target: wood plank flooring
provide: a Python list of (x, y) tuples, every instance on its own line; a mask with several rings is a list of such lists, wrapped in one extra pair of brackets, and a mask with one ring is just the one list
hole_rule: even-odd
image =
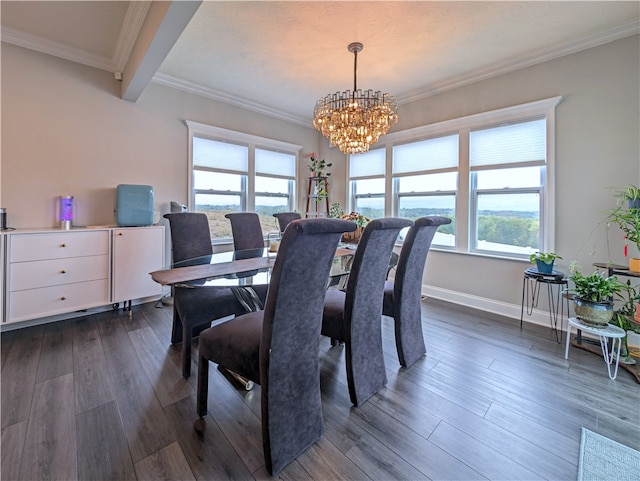
[[(640, 386), (627, 371), (620, 371), (616, 380), (609, 380), (602, 357), (571, 347), (568, 361), (564, 359), (564, 343), (558, 344), (552, 329), (526, 324), (521, 331), (518, 321), (434, 300), (423, 302), (423, 326), (428, 354), (408, 370), (398, 367), (392, 318), (383, 318), (383, 336), (388, 385), (358, 409), (351, 406), (347, 390), (343, 347), (331, 348), (328, 338), (321, 341), (320, 357), (325, 435), (278, 476), (284, 480), (482, 480), (576, 479), (581, 426), (640, 450)], [(179, 349), (169, 345), (172, 309), (147, 304), (134, 307), (132, 318), (119, 310), (1, 334), (1, 480), (260, 480), (269, 478), (264, 466), (260, 419), (260, 386), (248, 392), (233, 385), (211, 364), (206, 437), (200, 440), (194, 432), (196, 375), (182, 379)], [(197, 340), (193, 342), (192, 373), (197, 373)]]

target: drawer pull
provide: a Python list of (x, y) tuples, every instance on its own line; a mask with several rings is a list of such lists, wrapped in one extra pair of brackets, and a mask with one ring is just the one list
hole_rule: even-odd
[(65, 270), (61, 270), (60, 273), (62, 274), (66, 274), (66, 271)]
[(60, 300), (65, 301), (66, 299), (66, 297), (62, 296), (60, 299)]
[(64, 247), (63, 248), (67, 246), (66, 243), (64, 243), (60, 245), (62, 246), (60, 247)]
[(118, 236), (123, 236), (123, 234), (121, 231), (119, 234), (118, 232)]

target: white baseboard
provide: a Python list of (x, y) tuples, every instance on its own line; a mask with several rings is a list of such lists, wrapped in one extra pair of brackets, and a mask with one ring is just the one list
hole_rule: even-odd
[[(515, 319), (519, 322), (521, 314), (521, 304), (511, 304), (455, 291), (423, 285), (422, 292), (427, 298), (434, 298), (469, 307), (477, 308), (477, 309)], [(523, 316), (523, 322), (527, 322), (547, 327), (551, 327), (551, 323), (548, 311), (534, 309), (529, 316), (525, 305)], [(564, 309), (564, 318), (566, 318), (566, 306)], [(566, 326), (559, 326), (564, 330)]]

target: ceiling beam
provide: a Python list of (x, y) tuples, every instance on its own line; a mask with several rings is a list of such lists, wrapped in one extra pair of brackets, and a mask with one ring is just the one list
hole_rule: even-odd
[(144, 22), (122, 75), (121, 99), (136, 102), (161, 65), (169, 52), (188, 24), (203, 0), (188, 1), (152, 2)]

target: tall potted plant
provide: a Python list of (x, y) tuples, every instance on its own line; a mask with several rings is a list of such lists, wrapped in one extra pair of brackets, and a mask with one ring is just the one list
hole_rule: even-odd
[[(615, 310), (612, 319), (610, 323), (621, 328), (626, 332), (631, 331), (636, 332), (640, 332), (640, 325), (633, 320), (636, 312), (636, 307), (640, 300), (640, 293), (637, 287), (632, 285), (630, 280), (626, 280), (628, 281), (622, 285), (622, 289), (617, 294), (615, 299), (622, 303)], [(629, 352), (627, 342), (627, 337), (622, 339), (622, 344), (620, 354), (620, 362), (626, 364), (637, 364)]]
[[(608, 221), (617, 225), (621, 229), (625, 236), (625, 255), (627, 255), (627, 249), (626, 242), (631, 242), (635, 244), (640, 253), (640, 208), (636, 207), (636, 203), (640, 201), (640, 189), (634, 186), (630, 186), (617, 194), (620, 198), (616, 208), (608, 212)], [(632, 258), (629, 259), (629, 269), (634, 272), (640, 272), (640, 258)]]

